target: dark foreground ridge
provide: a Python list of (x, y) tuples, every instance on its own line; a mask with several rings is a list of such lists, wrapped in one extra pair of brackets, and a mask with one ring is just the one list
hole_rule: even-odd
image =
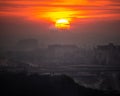
[(37, 75), (39, 74), (28, 75), (24, 73), (16, 73), (4, 72), (0, 72), (0, 84), (1, 90), (0, 95), (3, 96), (120, 96), (117, 92), (111, 92), (98, 90), (87, 88), (86, 88), (75, 83), (73, 79), (65, 75), (59, 75), (55, 76), (47, 75)]

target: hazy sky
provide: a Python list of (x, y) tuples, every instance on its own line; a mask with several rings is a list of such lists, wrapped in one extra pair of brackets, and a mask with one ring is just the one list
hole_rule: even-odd
[[(78, 44), (82, 46), (91, 46), (95, 44), (102, 44), (110, 42), (114, 42), (118, 44), (120, 43), (120, 0), (0, 0), (0, 45), (13, 44), (18, 40), (26, 38), (35, 38), (39, 40), (42, 45), (42, 43), (51, 44), (57, 43), (66, 44)], [(62, 32), (58, 30), (54, 27), (56, 20), (60, 19), (63, 18), (67, 19), (66, 18), (69, 20), (71, 28), (68, 30), (64, 32)]]

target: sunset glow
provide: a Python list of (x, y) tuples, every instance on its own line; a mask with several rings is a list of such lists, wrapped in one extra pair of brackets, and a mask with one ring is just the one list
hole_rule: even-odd
[(56, 22), (55, 27), (59, 29), (69, 29), (70, 28), (70, 24), (68, 20), (66, 19), (58, 19)]
[(61, 18), (66, 18), (70, 20), (80, 19), (93, 18), (97, 20), (98, 18), (107, 19), (119, 19), (120, 14), (119, 12), (120, 8), (119, 4), (120, 4), (117, 0), (82, 0), (50, 0), (52, 1), (47, 0), (43, 1), (37, 0), (1, 0), (0, 3), (0, 16), (13, 16), (22, 17), (29, 20), (29, 19), (36, 20), (34, 19), (38, 20), (42, 19), (43, 20), (47, 20), (53, 22), (57, 22), (55, 21)]
[[(40, 43), (44, 45), (51, 44), (60, 44), (65, 43), (62, 45), (67, 44), (78, 44), (88, 46), (96, 45), (97, 44), (103, 42), (103, 43), (116, 42), (120, 41), (120, 27), (119, 29), (120, 23), (120, 0), (0, 0), (0, 23), (1, 29), (0, 34), (1, 44), (5, 45), (6, 47), (6, 43), (7, 39), (9, 45), (9, 41), (12, 40), (16, 42), (18, 39), (25, 38), (38, 38)], [(3, 43), (3, 39), (4, 41), (5, 43)]]

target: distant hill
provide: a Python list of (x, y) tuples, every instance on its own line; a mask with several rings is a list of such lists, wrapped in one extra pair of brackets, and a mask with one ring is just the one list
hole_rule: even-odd
[(39, 43), (37, 39), (24, 39), (19, 41), (18, 41), (16, 45), (16, 49), (23, 50), (32, 50), (38, 48)]
[(120, 94), (114, 93), (116, 92), (111, 92), (96, 90), (84, 87), (79, 85), (73, 81), (73, 79), (65, 75), (41, 75), (35, 74), (27, 75), (24, 73), (16, 73), (4, 72), (0, 72), (0, 84), (1, 90), (0, 94), (4, 94), (0, 96), (24, 96), (22, 95), (27, 96), (120, 96)]

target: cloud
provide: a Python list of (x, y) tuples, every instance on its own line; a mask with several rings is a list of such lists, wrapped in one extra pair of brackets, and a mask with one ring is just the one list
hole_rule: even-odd
[(120, 0), (111, 0), (109, 1), (116, 2), (120, 3)]
[[(111, 39), (117, 41), (116, 37), (118, 39), (120, 35), (119, 30), (120, 21), (118, 21), (120, 16), (120, 0), (0, 0), (0, 22), (2, 19), (2, 23), (0, 23), (2, 32), (1, 30), (0, 37), (4, 40), (9, 38), (10, 39), (12, 38), (33, 37), (43, 38), (43, 41), (48, 39), (49, 42), (54, 41), (54, 42), (58, 39), (60, 39), (60, 42), (64, 35), (63, 41), (65, 42), (65, 41), (76, 42), (81, 41), (81, 44), (83, 41), (88, 41), (88, 43), (91, 38), (95, 43), (97, 39), (99, 43), (103, 39), (100, 39), (104, 37), (103, 42), (109, 37)], [(54, 26), (53, 24), (46, 24), (47, 21), (47, 23), (52, 22), (51, 19), (60, 18), (60, 17), (64, 17), (74, 19), (72, 22), (71, 26), (75, 27), (77, 29), (73, 30), (77, 33), (64, 33), (67, 34), (61, 33), (53, 33), (47, 31), (52, 31), (57, 30)], [(61, 34), (61, 37), (57, 38), (58, 34)], [(90, 37), (90, 39), (87, 38), (87, 35), (89, 38), (89, 35), (94, 37)], [(112, 22), (114, 23), (110, 23), (110, 19)], [(108, 35), (111, 33), (110, 37)], [(38, 23), (36, 25), (35, 21), (36, 22)], [(85, 38), (87, 39), (85, 40), (83, 39)], [(97, 38), (96, 40), (93, 38)], [(101, 20), (101, 22), (98, 21)], [(27, 22), (25, 21), (28, 20)], [(13, 23), (8, 23), (11, 22)], [(56, 36), (51, 36), (54, 35)]]
[[(119, 9), (120, 11), (120, 0), (70, 0), (72, 1), (68, 0), (1, 0), (0, 3), (0, 16), (21, 16), (28, 18), (26, 19), (31, 18), (37, 18), (39, 19), (44, 17), (48, 19), (51, 15), (52, 13), (52, 18), (53, 17), (57, 16), (61, 14), (59, 14), (56, 12), (63, 13), (69, 14), (68, 16), (64, 15), (67, 17), (74, 18), (98, 18), (96, 17), (100, 18), (101, 17), (118, 18), (120, 14)], [(56, 13), (54, 16), (53, 15), (55, 13)], [(62, 17), (64, 17), (63, 15)]]

